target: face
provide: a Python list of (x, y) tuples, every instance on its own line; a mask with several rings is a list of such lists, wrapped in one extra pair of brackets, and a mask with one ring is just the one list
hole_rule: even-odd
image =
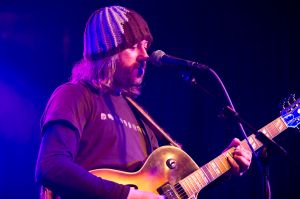
[(116, 69), (115, 76), (114, 74), (114, 79), (115, 85), (116, 87), (125, 89), (130, 88), (133, 86), (138, 86), (142, 83), (145, 72), (146, 66), (146, 62), (149, 57), (147, 53), (148, 43), (146, 40), (144, 40), (134, 45), (130, 48), (128, 48), (124, 50), (119, 53), (119, 61), (120, 61)]

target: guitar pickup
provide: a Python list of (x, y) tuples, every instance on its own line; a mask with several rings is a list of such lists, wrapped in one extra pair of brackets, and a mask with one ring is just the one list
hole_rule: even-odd
[[(160, 195), (164, 195), (167, 199), (176, 199), (187, 198), (187, 196), (185, 192), (184, 191), (181, 193), (185, 196), (183, 197), (182, 197), (178, 195), (176, 190), (175, 189), (171, 184), (167, 183), (165, 183), (165, 184), (158, 188), (157, 190)], [(184, 190), (181, 187), (178, 183), (176, 185), (180, 186), (181, 190)]]

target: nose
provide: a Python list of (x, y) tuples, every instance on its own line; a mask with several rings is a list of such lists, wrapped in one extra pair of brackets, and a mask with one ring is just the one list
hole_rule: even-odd
[(146, 61), (149, 59), (149, 56), (146, 49), (142, 46), (139, 48), (139, 53), (137, 57), (137, 61), (141, 62)]

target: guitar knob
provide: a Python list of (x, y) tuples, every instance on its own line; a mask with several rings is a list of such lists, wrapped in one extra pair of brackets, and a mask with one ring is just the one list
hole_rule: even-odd
[(295, 94), (290, 94), (288, 97), (288, 102), (291, 104), (296, 101), (295, 96)]
[(292, 102), (295, 102), (296, 101), (296, 97), (295, 94), (292, 94), (291, 96)]
[(286, 98), (285, 98), (283, 99), (282, 99), (278, 105), (279, 109), (282, 110), (286, 108)]
[(176, 166), (176, 161), (173, 159), (168, 159), (166, 162), (167, 166), (171, 169), (174, 169)]

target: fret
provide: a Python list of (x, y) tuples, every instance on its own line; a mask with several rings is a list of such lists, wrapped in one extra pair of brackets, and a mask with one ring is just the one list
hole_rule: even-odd
[(222, 153), (221, 155), (223, 156), (223, 160), (226, 160), (223, 162), (226, 167), (226, 168), (228, 171), (231, 167), (228, 162), (227, 159), (228, 156), (230, 156), (226, 153)]
[[(280, 116), (279, 118), (278, 118), (271, 122), (261, 129), (258, 131), (260, 131), (264, 133), (267, 137), (271, 139), (273, 138), (286, 129), (287, 127), (285, 123)], [(267, 131), (270, 135), (270, 136), (265, 133)], [(267, 129), (264, 132), (263, 131), (263, 129)]]
[(250, 135), (248, 138), (250, 143), (254, 150), (256, 150), (262, 146), (262, 143), (258, 140), (256, 139), (254, 134)]
[[(244, 149), (249, 150), (250, 150), (250, 149), (246, 140), (242, 140), (244, 141), (241, 141), (241, 145)], [(250, 141), (249, 140), (249, 142), (250, 142)]]
[(253, 134), (251, 135), (253, 139), (257, 145), (257, 148), (254, 150), (256, 150), (263, 146), (263, 143), (257, 139), (256, 140), (256, 136), (257, 135)]
[(218, 176), (219, 176), (223, 173), (220, 168), (218, 164), (216, 157), (215, 159), (210, 162), (212, 162), (211, 166), (212, 164), (212, 167)]
[(252, 135), (248, 137), (249, 142), (253, 149), (256, 150), (258, 147), (254, 139), (253, 140), (253, 136)]
[(227, 161), (227, 158), (230, 157), (228, 156), (233, 157), (233, 153), (235, 149), (234, 147), (233, 147), (229, 149), (224, 153), (223, 153), (225, 156)]
[(207, 185), (207, 183), (205, 183), (205, 181), (201, 175), (200, 172), (202, 171), (200, 170), (201, 169), (197, 170), (194, 172), (194, 176), (195, 175), (198, 180), (199, 178), (199, 181), (201, 185), (201, 187), (203, 187)]
[[(287, 127), (285, 123), (281, 117), (279, 117), (259, 130), (261, 132), (265, 135), (270, 139), (274, 138), (276, 136), (287, 128)], [(253, 148), (255, 150), (259, 149), (263, 144), (257, 139), (255, 134), (251, 134), (248, 138), (250, 144)], [(242, 146), (243, 147), (248, 150), (251, 151), (246, 140), (243, 140), (241, 144)]]
[(215, 179), (220, 175), (217, 175), (217, 174), (213, 167), (212, 162), (212, 161), (206, 164), (208, 169), (211, 174), (213, 178), (214, 179)]
[(278, 130), (273, 123), (271, 123), (267, 125), (267, 128), (271, 135), (270, 139), (271, 139), (276, 136), (273, 135), (276, 135), (278, 131)]
[(274, 125), (278, 130), (278, 131), (274, 137), (278, 135), (280, 133), (286, 129), (287, 129), (287, 125), (284, 121), (282, 117), (280, 117), (278, 118), (272, 122)]
[(207, 177), (210, 183), (211, 182), (214, 180), (214, 179), (212, 175), (207, 167), (207, 163), (206, 165), (202, 166), (203, 170)]
[[(271, 139), (273, 138), (286, 129), (287, 127), (285, 123), (282, 119), (281, 116), (259, 130), (261, 132), (269, 138)], [(253, 148), (255, 150), (259, 149), (263, 144), (257, 139), (255, 134), (251, 134), (248, 138), (250, 144)], [(251, 151), (246, 140), (243, 140), (242, 142), (242, 146), (246, 149), (250, 151)]]
[[(271, 136), (275, 137), (277, 135), (279, 135), (277, 134), (281, 131), (280, 130), (276, 125), (276, 121), (278, 120), (276, 120), (272, 122), (271, 123), (276, 130), (276, 131), (272, 133), (275, 133)], [(279, 119), (279, 121), (280, 121), (280, 120)]]
[(197, 179), (196, 175), (192, 174), (191, 177), (196, 184), (197, 188), (195, 192), (198, 192), (202, 187), (200, 183), (199, 182), (198, 177)]
[(209, 179), (206, 174), (205, 171), (204, 172), (202, 167), (200, 168), (201, 170), (200, 174), (202, 178), (203, 178), (206, 185), (209, 184), (210, 180), (209, 182)]
[(189, 183), (186, 183), (185, 179), (184, 179), (179, 182), (179, 183), (185, 191), (187, 195), (191, 195), (193, 193), (190, 188), (188, 184)]
[[(225, 169), (224, 173), (228, 171), (231, 167), (227, 160), (229, 156), (232, 157), (233, 157), (233, 153), (234, 149), (233, 147), (227, 150), (227, 151), (222, 153), (219, 157), (220, 157), (221, 161), (223, 166), (224, 166), (226, 170)], [(220, 156), (221, 156), (223, 157), (221, 158)]]
[(228, 165), (226, 168), (226, 165), (223, 163), (224, 159), (225, 158), (221, 159), (221, 155), (217, 157), (218, 161), (222, 164), (219, 164), (221, 171), (224, 173), (229, 170), (229, 169)]
[(258, 131), (262, 132), (265, 136), (266, 135), (269, 139), (271, 139), (271, 135), (270, 134), (267, 126), (266, 126)]
[(189, 178), (187, 178), (186, 177), (185, 182), (187, 186), (190, 191), (189, 190), (190, 194), (189, 195), (193, 193), (193, 191), (194, 193), (193, 188), (189, 182)]
[(196, 188), (193, 178), (192, 180), (192, 175), (191, 175), (186, 178), (188, 182), (187, 182), (189, 186), (190, 184), (191, 189), (192, 187), (192, 191), (193, 193), (197, 192), (197, 186)]

